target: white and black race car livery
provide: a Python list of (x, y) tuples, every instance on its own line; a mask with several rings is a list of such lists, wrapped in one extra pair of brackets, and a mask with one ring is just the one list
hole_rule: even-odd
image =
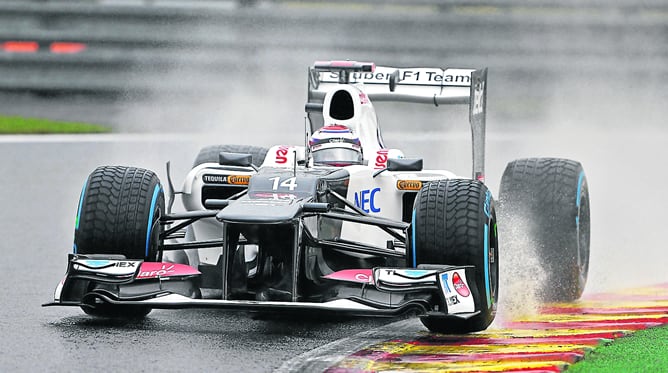
[[(352, 315), (392, 316), (415, 311), (428, 329), (441, 332), (470, 332), (486, 329), (495, 317), (498, 299), (499, 255), (495, 199), (484, 183), (484, 154), (487, 69), (392, 68), (351, 61), (316, 62), (309, 70), (306, 140), (304, 145), (277, 145), (268, 149), (256, 146), (216, 145), (203, 148), (179, 191), (174, 190), (168, 168), (168, 196), (154, 172), (138, 168), (118, 166), (99, 166), (87, 179), (82, 190), (75, 229), (74, 252), (69, 255), (67, 272), (50, 305), (78, 306), (91, 316), (142, 317), (155, 308), (220, 308), (259, 312), (316, 312)], [(561, 290), (550, 295), (556, 299), (576, 298), (582, 293), (588, 265), (589, 209), (586, 179), (578, 162), (543, 158), (513, 161), (507, 170), (501, 192), (508, 197), (504, 204), (517, 204), (516, 214), (540, 214), (539, 205), (553, 210), (562, 223), (561, 240), (551, 240), (545, 255), (557, 273), (571, 272)], [(385, 147), (372, 101), (390, 100), (441, 105), (468, 104), (473, 138), (473, 168), (471, 177), (460, 177), (446, 170), (424, 170), (421, 158), (406, 158), (402, 151)], [(550, 207), (526, 190), (542, 188), (538, 177), (516, 167), (536, 163), (538, 171), (565, 169), (555, 192), (565, 196), (562, 204)], [(172, 213), (175, 195), (179, 194), (187, 211)]]

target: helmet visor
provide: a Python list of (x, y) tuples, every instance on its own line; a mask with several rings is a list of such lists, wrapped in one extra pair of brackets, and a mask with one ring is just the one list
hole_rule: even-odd
[(315, 164), (341, 165), (362, 164), (362, 156), (361, 152), (353, 148), (335, 147), (323, 148), (325, 149), (314, 150), (312, 154), (313, 160)]

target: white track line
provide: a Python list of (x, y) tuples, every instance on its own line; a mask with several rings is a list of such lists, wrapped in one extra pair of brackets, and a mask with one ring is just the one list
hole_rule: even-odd
[(355, 335), (332, 342), (297, 356), (285, 362), (273, 372), (277, 373), (298, 372), (321, 372), (336, 364), (351, 354), (368, 346), (408, 334), (413, 335), (417, 332), (426, 330), (417, 317), (413, 317), (359, 333)]

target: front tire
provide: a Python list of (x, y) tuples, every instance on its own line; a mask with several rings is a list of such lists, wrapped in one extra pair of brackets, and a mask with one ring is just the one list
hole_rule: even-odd
[(493, 321), (496, 313), (498, 298), (498, 242), (496, 230), (496, 216), (494, 202), (491, 193), (484, 184), (476, 180), (460, 179), (433, 181), (424, 186), (416, 197), (412, 222), (412, 253), (409, 257), (408, 267), (414, 267), (423, 264), (473, 265), (475, 269), (476, 309), (480, 309), (481, 313), (466, 320), (441, 318), (437, 316), (420, 316), (421, 321), (430, 331), (444, 333), (467, 333), (486, 329)]
[[(160, 218), (165, 208), (163, 189), (157, 176), (151, 171), (139, 168), (119, 166), (100, 166), (90, 174), (82, 190), (75, 226), (74, 253), (82, 254), (123, 255), (127, 259), (139, 259), (147, 261), (158, 261), (161, 231)], [(82, 307), (87, 314), (106, 317), (116, 317), (133, 318), (142, 317), (150, 312), (150, 308), (142, 307), (92, 303), (88, 306)]]

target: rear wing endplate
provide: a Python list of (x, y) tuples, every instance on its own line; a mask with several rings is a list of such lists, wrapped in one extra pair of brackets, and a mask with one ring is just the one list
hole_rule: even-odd
[(472, 133), (473, 178), (484, 182), (486, 107), (487, 68), (481, 69), (443, 68), (400, 68), (381, 66), (376, 66), (372, 63), (351, 61), (319, 61), (309, 68), (309, 79), (307, 111), (311, 108), (318, 107), (327, 92), (334, 90), (338, 84), (352, 84), (359, 88), (373, 101), (393, 101), (432, 104), (436, 106), (455, 104), (467, 104), (469, 108), (469, 117)]

